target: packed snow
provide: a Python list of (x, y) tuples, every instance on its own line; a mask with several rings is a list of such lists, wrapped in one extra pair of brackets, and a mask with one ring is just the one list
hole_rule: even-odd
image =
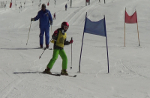
[[(73, 36), (74, 43), (72, 44), (73, 50), (72, 51), (73, 60), (72, 69), (70, 69), (71, 63), (71, 45), (65, 47), (65, 51), (68, 57), (68, 68), (67, 70), (70, 75), (77, 75), (77, 77), (72, 77), (62, 76), (58, 77), (39, 73), (45, 69), (52, 56), (53, 50), (46, 50), (40, 60), (39, 57), (44, 50), (39, 49), (39, 35), (40, 31), (39, 26), (39, 21), (33, 21), (31, 24), (31, 18), (35, 17), (41, 8), (38, 5), (40, 0), (35, 0), (32, 7), (32, 0), (21, 0), (16, 0), (17, 6), (15, 6), (15, 0), (12, 0), (12, 8), (9, 8), (9, 4), (11, 0), (8, 0), (5, 8), (0, 8), (0, 78), (0, 98), (150, 98), (150, 37), (150, 20), (149, 22), (150, 14), (149, 10), (150, 8), (150, 0), (104, 0), (107, 2), (104, 4), (103, 0), (91, 0), (91, 4), (85, 7), (85, 0), (72, 0), (73, 2), (71, 9), (70, 6), (70, 1), (66, 0), (56, 0), (56, 6), (54, 0), (50, 0), (50, 5), (46, 8), (50, 10), (52, 15), (56, 12), (56, 19), (53, 24), (52, 30), (50, 26), (50, 35), (52, 35), (55, 30), (60, 27), (62, 22), (65, 21), (69, 22), (70, 26), (67, 32), (67, 39), (70, 40)], [(108, 39), (108, 44), (110, 67), (110, 73), (107, 73), (106, 39), (105, 37), (93, 35), (85, 33), (81, 65), (81, 73), (78, 73), (79, 69), (79, 61), (85, 18), (85, 12), (90, 20), (97, 21), (101, 19), (105, 16), (106, 18), (106, 24)], [(137, 24), (126, 24), (126, 47), (124, 47), (124, 17), (125, 7), (129, 15), (133, 14), (135, 10), (137, 11), (138, 21), (138, 27), (139, 29), (141, 46), (138, 46), (138, 41)], [(61, 63), (62, 61), (60, 57), (59, 57), (53, 67), (52, 72), (55, 73), (60, 73), (62, 67)], [(28, 45), (26, 45), (27, 41), (30, 23), (31, 27)], [(49, 0), (41, 0), (41, 4), (45, 3), (46, 5)], [(65, 4), (68, 4), (68, 10), (65, 12)], [(50, 47), (52, 48), (54, 44), (50, 43)], [(25, 8), (24, 5), (24, 1), (26, 1)], [(22, 5), (22, 9), (18, 8)], [(6, 0), (0, 0), (1, 2)]]

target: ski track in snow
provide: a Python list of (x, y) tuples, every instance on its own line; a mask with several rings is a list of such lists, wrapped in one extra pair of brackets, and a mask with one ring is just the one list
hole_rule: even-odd
[(0, 92), (1, 92), (0, 95), (1, 98), (7, 98), (7, 96), (14, 90), (12, 89), (17, 89), (15, 87), (22, 81), (24, 80), (22, 79), (18, 79), (20, 80), (15, 80), (13, 81), (9, 84), (1, 91)]

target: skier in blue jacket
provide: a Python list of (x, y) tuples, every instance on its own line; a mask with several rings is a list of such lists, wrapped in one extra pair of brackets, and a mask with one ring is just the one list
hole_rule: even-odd
[(46, 10), (46, 5), (44, 4), (43, 3), (40, 11), (39, 11), (36, 17), (32, 18), (31, 17), (31, 21), (35, 21), (39, 19), (40, 34), (39, 38), (40, 36), (40, 47), (43, 48), (43, 37), (45, 31), (46, 46), (46, 48), (49, 48), (49, 38), (50, 40), (49, 35), (49, 30), (50, 24), (51, 26), (53, 22), (51, 14), (49, 10), (47, 8)]

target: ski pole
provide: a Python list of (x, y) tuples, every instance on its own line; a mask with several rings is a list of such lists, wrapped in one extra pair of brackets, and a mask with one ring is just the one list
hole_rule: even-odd
[(28, 37), (26, 45), (28, 44), (29, 36), (30, 31), (32, 22), (31, 20), (29, 31), (28, 33)]
[(42, 53), (39, 57), (39, 60), (45, 51), (46, 49), (46, 48), (45, 46), (43, 53), (42, 51)]
[[(47, 48), (45, 47), (43, 52), (42, 53), (39, 57), (39, 59), (40, 59)], [(52, 38), (49, 42), (49, 45), (50, 43), (53, 39)]]
[(51, 33), (52, 31), (52, 24), (51, 26)]
[[(72, 69), (72, 42), (71, 45), (71, 65), (70, 69)], [(71, 40), (73, 40), (73, 37), (71, 37)]]

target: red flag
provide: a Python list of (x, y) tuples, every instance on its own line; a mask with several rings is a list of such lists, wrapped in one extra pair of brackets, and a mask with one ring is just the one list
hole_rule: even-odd
[(125, 23), (137, 23), (137, 15), (136, 11), (132, 14), (134, 15), (129, 16), (127, 12), (125, 10)]
[(10, 9), (12, 6), (12, 2), (10, 2)]
[(48, 1), (47, 6), (49, 6), (49, 2)]

